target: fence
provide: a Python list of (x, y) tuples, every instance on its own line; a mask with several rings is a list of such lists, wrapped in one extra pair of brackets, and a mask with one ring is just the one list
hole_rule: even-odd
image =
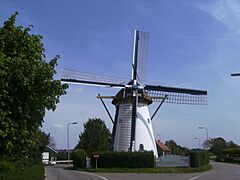
[(156, 161), (156, 167), (189, 167), (189, 156), (172, 155), (166, 155), (164, 156), (160, 156)]

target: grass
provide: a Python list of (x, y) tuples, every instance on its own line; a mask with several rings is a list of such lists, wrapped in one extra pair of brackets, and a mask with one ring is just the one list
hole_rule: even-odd
[(212, 169), (212, 167), (210, 164), (199, 167), (194, 168), (172, 167), (164, 167), (146, 168), (109, 168), (98, 168), (97, 170), (95, 169), (79, 169), (77, 170), (88, 172), (106, 173), (187, 173), (202, 172), (207, 171)]

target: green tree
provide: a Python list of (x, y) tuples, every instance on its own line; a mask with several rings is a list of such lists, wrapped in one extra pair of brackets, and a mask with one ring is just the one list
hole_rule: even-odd
[(79, 136), (79, 142), (75, 149), (82, 149), (86, 151), (88, 153), (96, 151), (105, 151), (109, 149), (109, 138), (111, 135), (109, 130), (106, 126), (103, 120), (102, 120), (98, 118), (92, 118), (94, 119), (89, 119), (84, 125), (84, 130)]
[(221, 160), (223, 157), (223, 150), (227, 148), (227, 143), (224, 138), (220, 137), (216, 138), (211, 138), (208, 140), (208, 144), (210, 149), (210, 152), (217, 156), (217, 159), (215, 160), (221, 161)]
[(230, 141), (228, 142), (227, 143), (227, 148), (239, 148), (239, 145), (233, 142), (234, 141)]
[(179, 145), (173, 140), (168, 140), (170, 141), (166, 141), (165, 145), (166, 143), (166, 145), (170, 150), (171, 154), (180, 155), (188, 155), (190, 151), (188, 148), (184, 147), (183, 147)]
[(47, 134), (39, 129), (38, 129), (34, 135), (34, 139), (35, 139), (36, 146), (31, 146), (28, 150), (25, 155), (32, 160), (36, 160), (41, 161), (41, 155), (43, 151), (44, 153), (44, 149), (45, 151), (47, 145), (49, 145), (51, 136), (50, 137), (50, 133), (48, 134)]
[(203, 146), (209, 148), (211, 153), (212, 153), (217, 156), (216, 160), (220, 161), (223, 160), (224, 150), (229, 149), (235, 148), (239, 148), (239, 146), (232, 141), (225, 142), (227, 141), (224, 138), (220, 137), (217, 138), (211, 138), (207, 141), (204, 142)]
[(42, 132), (39, 128), (36, 133), (36, 137), (35, 138), (38, 145), (36, 148), (37, 148), (37, 150), (41, 152), (41, 153), (45, 151), (47, 145), (53, 148), (55, 148), (55, 144), (54, 139), (50, 134), (49, 132), (48, 134), (43, 131)]
[(45, 60), (44, 48), (41, 35), (35, 35), (30, 33), (32, 26), (24, 28), (21, 26), (16, 26), (15, 24), (18, 13), (17, 12), (8, 19), (0, 29), (0, 158), (9, 155), (14, 156), (24, 155), (23, 152), (27, 152), (30, 149), (36, 147), (38, 142), (35, 139), (38, 129), (42, 124), (46, 109), (54, 111), (61, 95), (66, 94), (67, 84), (62, 85), (59, 80), (53, 80), (53, 77), (56, 73), (55, 69), (59, 55), (47, 62)]

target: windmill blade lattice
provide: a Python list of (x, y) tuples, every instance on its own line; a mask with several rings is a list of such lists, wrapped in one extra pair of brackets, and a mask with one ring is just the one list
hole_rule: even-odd
[(159, 86), (152, 86), (146, 85), (146, 87), (144, 89), (147, 91), (148, 95), (152, 97), (153, 101), (161, 101), (162, 99), (163, 96), (164, 98), (167, 94), (167, 100), (166, 98), (165, 103), (183, 104), (194, 105), (206, 105), (207, 103), (207, 91), (199, 90), (187, 89), (171, 87)]
[(115, 86), (124, 87), (126, 83), (126, 82), (124, 79), (116, 77), (109, 76), (96, 74), (82, 72), (74, 70), (68, 69), (64, 69), (61, 81), (63, 81), (75, 83), (89, 84), (98, 85), (111, 86)]
[(148, 50), (149, 38), (149, 33), (147, 32), (139, 31), (139, 38), (138, 45), (138, 49), (137, 60), (138, 58), (137, 67), (137, 71), (138, 81), (142, 82), (146, 80), (146, 66)]

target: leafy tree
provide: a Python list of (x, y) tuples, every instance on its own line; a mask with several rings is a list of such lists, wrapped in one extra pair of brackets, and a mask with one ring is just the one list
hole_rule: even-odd
[(216, 160), (218, 161), (222, 161), (221, 160), (223, 157), (223, 150), (227, 148), (227, 143), (224, 138), (220, 137), (216, 138), (210, 138), (207, 143), (205, 142), (204, 144), (208, 145), (209, 149), (210, 147), (210, 152), (217, 156)]
[(42, 132), (39, 128), (36, 133), (36, 138), (35, 138), (38, 145), (37, 148), (41, 153), (45, 151), (47, 145), (53, 148), (55, 148), (55, 144), (54, 139), (50, 134), (49, 132), (48, 134), (43, 131)]
[(0, 158), (11, 154), (16, 156), (23, 155), (23, 152), (27, 152), (28, 150), (37, 146), (37, 142), (35, 139), (39, 126), (41, 126), (43, 122), (43, 118), (45, 114), (45, 110), (55, 110), (57, 104), (61, 95), (66, 94), (67, 84), (61, 85), (60, 80), (53, 80), (53, 77), (56, 73), (55, 69), (59, 56), (57, 56), (48, 62), (45, 61), (44, 49), (41, 35), (35, 35), (30, 33), (32, 26), (24, 28), (21, 26), (16, 26), (15, 24), (18, 13), (17, 12), (8, 19), (0, 29)]
[(214, 155), (218, 156), (217, 157), (216, 161), (217, 160), (221, 161), (223, 157), (224, 153), (224, 150), (234, 148), (239, 148), (239, 146), (232, 141), (226, 142), (226, 140), (224, 138), (220, 137), (217, 138), (210, 138), (207, 142), (206, 140), (203, 144), (204, 147), (210, 148), (210, 153), (211, 151)]
[(106, 126), (103, 120), (102, 120), (98, 118), (92, 118), (94, 119), (89, 119), (84, 125), (84, 132), (82, 132), (79, 136), (79, 142), (75, 149), (82, 149), (86, 151), (88, 153), (96, 151), (105, 151), (109, 149), (109, 137), (111, 136), (110, 132)]
[(176, 153), (176, 149), (177, 145), (175, 141), (171, 139), (172, 140), (166, 141), (165, 145), (166, 143), (166, 145), (170, 150), (171, 154), (175, 154)]
[(166, 141), (165, 145), (166, 143), (166, 145), (170, 150), (171, 154), (180, 155), (188, 155), (190, 151), (188, 148), (184, 147), (183, 147), (179, 145), (173, 140), (168, 140), (170, 141)]
[[(60, 160), (68, 160), (68, 151), (65, 149), (60, 149), (59, 151), (58, 149), (57, 159)], [(70, 159), (72, 159), (71, 156), (72, 155), (70, 152)]]
[(45, 149), (48, 144), (49, 144), (50, 134), (47, 134), (39, 129), (38, 129), (36, 133), (36, 141), (38, 145), (36, 148), (36, 149), (42, 153), (42, 151), (43, 153)]
[(228, 142), (227, 143), (227, 148), (239, 148), (239, 145), (233, 142), (234, 141), (230, 141)]
[(50, 141), (50, 134), (51, 133), (47, 134), (39, 129), (38, 129), (34, 135), (36, 146), (33, 146), (29, 147), (26, 155), (32, 160), (36, 160), (40, 161), (41, 159), (41, 155), (43, 151), (44, 153), (44, 149), (45, 150), (47, 145), (49, 145)]

